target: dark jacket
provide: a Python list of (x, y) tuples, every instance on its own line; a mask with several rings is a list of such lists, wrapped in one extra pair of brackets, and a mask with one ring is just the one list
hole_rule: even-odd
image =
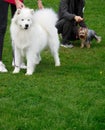
[[(75, 16), (78, 15), (76, 16), (81, 16), (83, 19), (83, 11), (85, 3), (85, 1), (83, 0), (61, 0), (59, 9), (58, 16), (59, 19), (57, 23), (57, 28), (60, 29), (61, 29), (65, 21), (70, 21), (70, 26), (73, 25), (73, 26), (77, 26), (78, 25), (74, 19)], [(82, 27), (86, 27), (85, 23), (83, 22), (85, 21), (83, 21), (78, 24), (81, 26)]]

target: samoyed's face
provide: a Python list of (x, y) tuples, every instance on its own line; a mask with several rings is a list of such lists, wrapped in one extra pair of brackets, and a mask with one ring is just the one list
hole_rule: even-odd
[(23, 29), (27, 29), (25, 30), (29, 29), (32, 23), (32, 19), (28, 17), (29, 18), (22, 18), (17, 21), (18, 25)]
[(16, 24), (19, 25), (20, 28), (26, 30), (30, 28), (33, 22), (33, 20), (34, 10), (26, 8), (24, 8), (20, 10), (20, 9), (17, 10), (15, 16), (16, 14)]

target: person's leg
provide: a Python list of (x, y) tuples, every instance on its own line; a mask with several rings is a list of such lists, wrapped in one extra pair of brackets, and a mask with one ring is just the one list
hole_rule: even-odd
[(58, 34), (61, 34), (58, 36), (61, 36), (62, 41), (61, 46), (64, 46), (62, 47), (69, 48), (67, 47), (72, 48), (73, 46), (70, 42), (70, 37), (72, 33), (73, 28), (72, 27), (71, 22), (66, 20), (67, 19), (62, 19), (58, 21), (57, 20), (56, 27), (58, 31)]
[(4, 0), (0, 0), (0, 72), (7, 72), (7, 68), (6, 70), (5, 66), (2, 61), (2, 55), (3, 51), (4, 37), (6, 32), (7, 24), (8, 9), (9, 4), (8, 3), (3, 1)]
[[(14, 15), (16, 10), (16, 6), (13, 4), (11, 4), (11, 17), (12, 19)], [(14, 53), (14, 47), (12, 45), (12, 55), (13, 57), (12, 66), (15, 66), (15, 62)], [(11, 42), (13, 42), (12, 40), (11, 38)], [(11, 44), (12, 44), (13, 43), (11, 43)]]
[(0, 62), (2, 59), (3, 46), (5, 33), (6, 32), (7, 22), (8, 8), (8, 3), (3, 1), (4, 0), (1, 0), (0, 3)]
[(74, 46), (72, 45), (70, 40), (71, 40), (72, 37), (73, 27), (70, 21), (65, 21), (64, 25), (63, 25), (62, 38), (62, 42), (61, 46), (68, 48), (68, 47), (71, 48)]
[(64, 25), (63, 25), (62, 38), (62, 44), (67, 44), (70, 40), (70, 36), (72, 33), (72, 26), (70, 22), (69, 21), (65, 21)]
[(60, 19), (62, 20), (57, 21), (56, 25), (55, 25), (58, 31), (58, 34), (61, 34), (63, 30), (63, 26), (65, 22), (65, 19)]

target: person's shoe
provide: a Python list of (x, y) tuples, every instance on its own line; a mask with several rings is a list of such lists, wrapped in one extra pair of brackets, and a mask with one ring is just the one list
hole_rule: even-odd
[(0, 72), (8, 72), (8, 71), (3, 63), (3, 62), (0, 61)]
[(68, 44), (67, 47), (69, 48), (73, 48), (75, 46), (72, 44)]
[(73, 44), (61, 44), (62, 47), (69, 48), (73, 48), (74, 47)]

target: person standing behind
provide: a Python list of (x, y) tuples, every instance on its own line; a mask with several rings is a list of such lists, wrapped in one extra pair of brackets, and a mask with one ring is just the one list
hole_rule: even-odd
[[(24, 7), (23, 1), (21, 0), (0, 0), (0, 72), (8, 72), (8, 71), (5, 66), (3, 62), (2, 61), (2, 57), (3, 49), (4, 39), (6, 31), (7, 26), (8, 14), (8, 9), (10, 5), (11, 7), (11, 16), (13, 17), (14, 14), (16, 10), (16, 8), (20, 8), (20, 9)], [(43, 6), (41, 0), (38, 0), (38, 5), (39, 9), (43, 8)]]
[(58, 33), (62, 35), (62, 42), (61, 46), (65, 47), (66, 48), (72, 48), (73, 46), (71, 42), (72, 41), (77, 40), (78, 38), (78, 25), (82, 27), (86, 27), (86, 25), (83, 18), (83, 13), (85, 2), (84, 0), (61, 0), (60, 3), (60, 5), (58, 15), (59, 19), (56, 25), (57, 29), (58, 29)]

